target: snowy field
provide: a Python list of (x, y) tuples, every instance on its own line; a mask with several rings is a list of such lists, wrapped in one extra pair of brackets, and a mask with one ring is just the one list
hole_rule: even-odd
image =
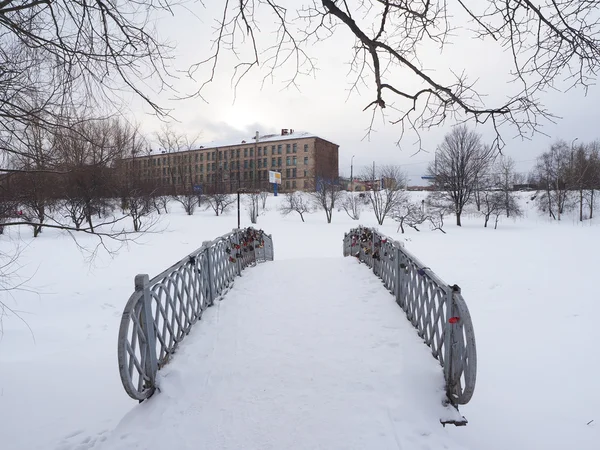
[[(466, 216), (460, 229), (448, 217), (445, 234), (422, 227), (420, 233), (409, 228), (403, 236), (396, 232), (397, 224), (388, 218), (380, 231), (405, 242), (406, 247), (450, 284), (460, 284), (474, 321), (478, 355), (478, 378), (473, 400), (460, 411), (470, 422), (465, 428), (445, 427), (434, 423), (421, 430), (403, 430), (414, 438), (412, 449), (439, 448), (482, 450), (560, 449), (597, 450), (600, 440), (599, 333), (600, 301), (596, 281), (600, 259), (600, 222), (581, 224), (569, 216), (557, 223), (539, 215), (524, 194), (525, 217), (516, 221), (504, 219), (496, 229), (483, 227), (482, 217)], [(112, 257), (100, 250), (91, 264), (69, 235), (50, 229), (34, 240), (29, 229), (12, 229), (0, 238), (1, 253), (18, 256), (5, 283), (20, 288), (2, 293), (2, 301), (19, 314), (19, 318), (9, 312), (2, 319), (3, 335), (0, 344), (0, 448), (10, 450), (60, 449), (69, 450), (121, 448), (116, 444), (127, 427), (155, 427), (143, 417), (167, 423), (174, 418), (148, 412), (153, 403), (138, 405), (125, 394), (117, 374), (116, 341), (121, 311), (133, 288), (133, 277), (139, 273), (156, 274), (202, 244), (236, 227), (236, 215), (233, 211), (219, 218), (204, 210), (187, 217), (176, 204), (171, 204), (171, 214), (161, 215), (153, 233), (144, 235)], [(341, 258), (343, 233), (358, 224), (374, 226), (373, 212), (364, 211), (359, 222), (353, 221), (343, 212), (334, 212), (332, 224), (326, 224), (324, 212), (310, 213), (303, 224), (297, 214), (283, 217), (277, 211), (278, 198), (270, 197), (257, 226), (273, 235), (276, 262), (249, 269), (234, 289), (252, 291), (252, 280), (273, 265), (273, 270), (302, 270), (303, 264), (322, 264), (324, 258)], [(327, 440), (338, 430), (351, 429), (361, 415), (340, 409), (340, 417), (315, 417), (303, 447), (301, 435), (293, 438), (299, 448), (337, 448)], [(199, 322), (166, 372), (194, 365), (195, 339), (206, 343), (212, 322)], [(299, 298), (310, 286), (282, 286), (274, 281), (278, 294)], [(219, 308), (235, 316), (241, 293), (233, 290)], [(79, 245), (91, 250), (98, 243), (93, 235), (77, 237)], [(196, 448), (203, 448), (201, 428), (190, 428)], [(228, 442), (229, 448), (254, 448), (251, 443)], [(362, 448), (394, 448), (377, 446), (376, 436)], [(261, 423), (264, 428), (278, 434), (278, 425)], [(415, 383), (419, 380), (396, 378), (398, 383)], [(246, 213), (242, 215), (243, 226), (250, 225)], [(325, 328), (324, 316), (314, 317)], [(330, 336), (335, 336), (336, 324), (332, 323)], [(184, 395), (189, 386), (177, 386)], [(321, 426), (325, 440), (318, 440)], [(171, 409), (179, 407), (172, 398)], [(163, 441), (157, 448), (169, 448)], [(348, 266), (349, 278), (355, 268)], [(340, 297), (349, 295), (340, 289)]]

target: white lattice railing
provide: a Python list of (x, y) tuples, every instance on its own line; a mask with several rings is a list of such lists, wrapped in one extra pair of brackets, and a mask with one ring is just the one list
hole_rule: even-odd
[(448, 399), (454, 406), (467, 403), (473, 395), (476, 379), (476, 347), (472, 321), (465, 301), (458, 286), (451, 286), (445, 283), (431, 270), (405, 249), (401, 243), (392, 240), (373, 229), (359, 227), (344, 235), (344, 256), (354, 256), (368, 265), (395, 297), (397, 302), (405, 312), (408, 318), (443, 367)]
[(243, 269), (258, 262), (273, 260), (274, 255), (272, 238), (261, 230), (248, 228), (234, 231), (209, 242), (204, 242), (202, 247), (150, 280), (148, 275), (138, 275), (135, 279), (135, 290), (124, 308), (118, 337), (118, 357), (120, 376), (124, 387), (129, 396), (140, 401), (150, 397), (155, 392), (157, 371), (167, 363), (179, 344), (189, 332), (193, 324), (200, 319), (204, 310), (226, 294), (231, 287), (236, 276), (240, 275)]

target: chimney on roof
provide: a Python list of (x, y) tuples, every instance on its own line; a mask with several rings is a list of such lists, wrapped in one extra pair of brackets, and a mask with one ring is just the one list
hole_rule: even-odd
[(287, 129), (282, 129), (281, 131), (281, 135), (284, 136), (289, 134), (289, 130)]

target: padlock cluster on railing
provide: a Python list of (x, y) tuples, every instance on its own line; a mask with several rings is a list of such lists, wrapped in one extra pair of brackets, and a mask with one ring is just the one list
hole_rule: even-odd
[(259, 251), (265, 247), (265, 239), (266, 233), (262, 230), (258, 230), (250, 227), (241, 231), (239, 238), (240, 242), (232, 245), (234, 246), (226, 248), (226, 253), (229, 254), (229, 261), (232, 263), (236, 263), (238, 259), (244, 258), (244, 254), (251, 253), (257, 251)]
[(419, 334), (431, 349), (433, 355), (442, 365), (446, 382), (446, 391), (449, 402), (454, 405), (465, 404), (472, 398), (476, 379), (476, 349), (473, 327), (468, 309), (459, 287), (446, 284), (428, 267), (423, 264), (399, 243), (383, 235), (371, 228), (359, 227), (344, 235), (344, 255), (356, 257), (371, 268), (376, 276), (380, 277), (388, 290), (396, 297), (396, 301), (405, 312), (409, 321), (417, 328)]

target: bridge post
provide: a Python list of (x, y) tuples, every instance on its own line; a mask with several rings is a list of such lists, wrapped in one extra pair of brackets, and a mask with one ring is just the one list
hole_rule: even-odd
[[(242, 263), (241, 258), (237, 257), (237, 253), (238, 253), (236, 249), (232, 249), (232, 253), (236, 260), (236, 264), (237, 274), (239, 276), (241, 276), (242, 268)], [(236, 228), (232, 230), (234, 234), (234, 238), (233, 240), (236, 245), (240, 245), (240, 230)]]
[(142, 293), (142, 304), (140, 312), (140, 323), (146, 345), (144, 349), (140, 348), (140, 353), (143, 360), (143, 369), (148, 379), (149, 386), (147, 388), (154, 390), (155, 386), (156, 374), (158, 370), (156, 351), (156, 334), (155, 325), (153, 320), (151, 302), (152, 300), (149, 287), (149, 276), (146, 274), (138, 274), (135, 278), (135, 291)]
[(400, 264), (401, 258), (401, 254), (400, 245), (398, 242), (394, 242), (394, 257), (396, 272), (395, 287), (395, 291), (394, 293), (396, 298), (396, 302), (401, 306), (401, 302), (400, 300), (402, 292), (403, 270)]
[(460, 356), (456, 354), (456, 339), (455, 332), (458, 325), (449, 319), (458, 316), (458, 311), (454, 299), (454, 290), (449, 285), (448, 289), (446, 302), (447, 302), (446, 308), (445, 327), (446, 332), (444, 336), (444, 375), (446, 382), (446, 391), (448, 398), (452, 404), (455, 396), (461, 392), (459, 388), (457, 392), (455, 368), (457, 363), (454, 359)]
[(206, 265), (205, 269), (207, 274), (207, 281), (209, 285), (209, 294), (210, 300), (209, 305), (212, 306), (214, 301), (215, 287), (214, 287), (212, 270), (213, 266), (212, 256), (211, 251), (211, 241), (206, 241), (202, 243), (202, 246), (206, 247)]

